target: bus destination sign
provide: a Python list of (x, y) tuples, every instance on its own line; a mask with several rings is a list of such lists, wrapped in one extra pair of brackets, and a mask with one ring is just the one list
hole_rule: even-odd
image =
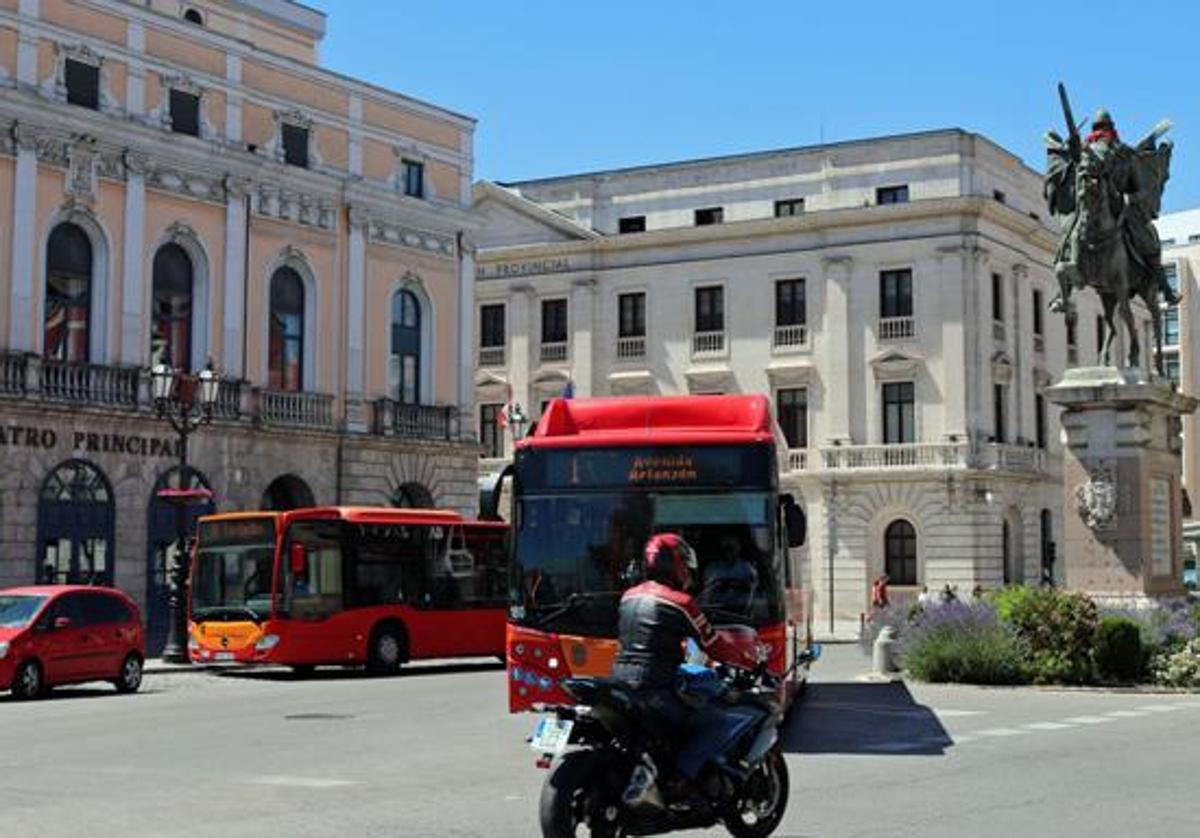
[(698, 470), (693, 458), (689, 453), (674, 453), (676, 454), (636, 456), (632, 460), (627, 480), (631, 484), (663, 484), (696, 483), (699, 477)]
[(275, 520), (271, 517), (231, 519), (201, 522), (200, 543), (205, 546), (214, 546), (224, 544), (273, 544), (275, 537)]

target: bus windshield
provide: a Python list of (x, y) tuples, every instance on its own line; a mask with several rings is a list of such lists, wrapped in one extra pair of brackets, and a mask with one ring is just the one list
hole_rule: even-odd
[(774, 495), (769, 491), (642, 491), (528, 494), (519, 499), (516, 510), (515, 555), (511, 603), (513, 620), (557, 632), (612, 637), (616, 636), (617, 603), (623, 590), (643, 579), (641, 549), (651, 533), (669, 531), (681, 534), (696, 550), (700, 570), (694, 582), (697, 600), (715, 624), (742, 623), (759, 626), (782, 619), (782, 606), (774, 550)]
[(206, 521), (200, 524), (197, 554), (193, 570), (191, 600), (192, 619), (226, 621), (249, 620), (260, 622), (270, 616), (272, 604), (272, 588), (275, 560), (275, 530), (273, 518)]

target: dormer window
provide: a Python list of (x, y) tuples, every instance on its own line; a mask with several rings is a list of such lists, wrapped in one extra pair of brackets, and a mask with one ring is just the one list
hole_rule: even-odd
[(171, 128), (173, 132), (193, 136), (200, 137), (200, 111), (201, 101), (199, 95), (176, 89), (171, 89), (169, 99)]
[(78, 60), (66, 58), (64, 68), (64, 78), (68, 103), (98, 111), (100, 102), (100, 70), (98, 66)]
[(407, 196), (420, 199), (425, 197), (424, 166), (422, 162), (402, 158), (401, 165), (401, 176), (403, 193)]
[(308, 128), (284, 122), (281, 127), (281, 134), (284, 162), (289, 165), (305, 168), (309, 168), (309, 140), (310, 132)]

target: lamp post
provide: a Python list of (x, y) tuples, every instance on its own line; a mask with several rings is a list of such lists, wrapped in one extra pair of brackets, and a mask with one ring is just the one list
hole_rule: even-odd
[(211, 422), (219, 391), (220, 381), (210, 362), (199, 374), (176, 370), (166, 364), (159, 363), (151, 371), (151, 390), (157, 417), (168, 421), (178, 436), (177, 448), (180, 486), (175, 490), (167, 488), (158, 494), (165, 501), (176, 507), (176, 548), (174, 558), (167, 566), (168, 604), (168, 635), (162, 658), (168, 662), (187, 663), (185, 602), (188, 572), (186, 505), (209, 498), (210, 493), (202, 489), (190, 490), (188, 474), (188, 437), (196, 429)]
[(513, 437), (514, 443), (518, 441), (524, 437), (524, 429), (530, 420), (519, 403), (515, 403), (509, 415), (509, 423)]

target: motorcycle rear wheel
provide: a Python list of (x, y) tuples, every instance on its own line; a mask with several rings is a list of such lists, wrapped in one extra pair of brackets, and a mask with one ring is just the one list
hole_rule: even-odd
[(734, 838), (767, 838), (778, 828), (786, 811), (789, 789), (789, 780), (786, 762), (780, 749), (776, 747), (770, 751), (744, 785), (742, 796), (726, 810), (722, 818), (727, 829)]
[(593, 838), (621, 838), (624, 833), (618, 821), (620, 809), (619, 793), (614, 795), (608, 787), (605, 762), (596, 751), (581, 750), (566, 754), (554, 768), (544, 783), (539, 804), (539, 817), (543, 838), (577, 838), (584, 835)]

